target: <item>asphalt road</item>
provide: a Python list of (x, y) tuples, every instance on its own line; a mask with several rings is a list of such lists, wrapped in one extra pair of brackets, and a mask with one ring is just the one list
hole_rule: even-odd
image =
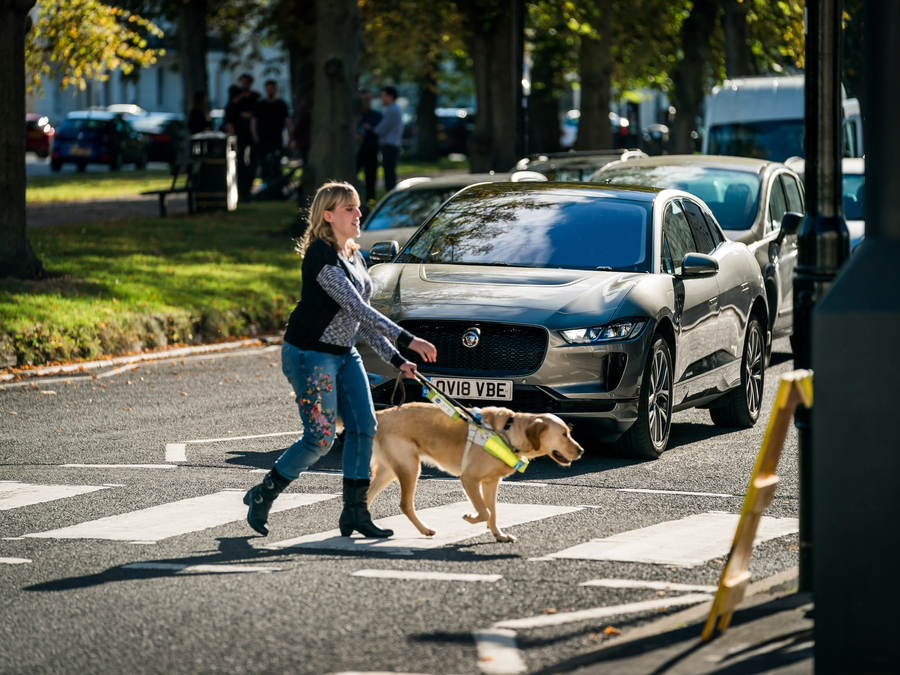
[[(591, 452), (569, 469), (542, 458), (500, 488), (500, 517), (521, 523), (504, 528), (520, 538), (517, 544), (498, 544), (482, 527), (463, 524), (465, 496), (458, 482), (426, 468), (415, 498), (422, 520), (440, 523), (437, 543), (414, 535), (383, 549), (330, 536), (340, 513), (340, 455), (336, 449), (275, 502), (291, 508), (272, 515), (269, 538), (257, 537), (241, 519), (243, 492), (257, 482), (300, 428), (291, 389), (280, 369), (279, 346), (144, 364), (132, 369), (41, 380), (34, 385), (0, 389), (0, 673), (409, 673), (448, 674), (535, 672), (598, 647), (619, 632), (655, 621), (705, 597), (703, 588), (661, 589), (646, 581), (703, 586), (717, 585), (738, 513), (774, 398), (778, 375), (792, 369), (788, 345), (779, 341), (767, 376), (764, 418), (750, 431), (713, 428), (706, 410), (676, 414), (668, 452), (657, 462), (626, 461)], [(757, 546), (750, 567), (756, 580), (796, 566), (798, 498), (796, 434), (792, 430), (780, 464), (781, 485), (767, 515), (776, 534)], [(372, 515), (401, 523), (396, 484), (376, 499)], [(614, 561), (603, 544), (581, 544), (632, 532)], [(693, 537), (727, 537), (694, 551), (697, 561), (672, 560), (689, 550)], [(581, 584), (593, 580), (624, 580), (617, 586)], [(476, 580), (448, 575), (496, 575)]]

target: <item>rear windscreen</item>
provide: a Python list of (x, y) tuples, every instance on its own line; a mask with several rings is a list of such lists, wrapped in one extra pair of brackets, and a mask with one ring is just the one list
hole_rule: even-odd
[(74, 133), (88, 131), (95, 131), (99, 132), (104, 131), (108, 128), (109, 120), (93, 119), (65, 119), (59, 127), (58, 132), (63, 134), (70, 133)]
[(804, 120), (780, 120), (717, 125), (713, 126), (708, 130), (709, 138), (707, 154), (716, 155), (741, 156), (782, 162), (791, 157), (804, 155)]

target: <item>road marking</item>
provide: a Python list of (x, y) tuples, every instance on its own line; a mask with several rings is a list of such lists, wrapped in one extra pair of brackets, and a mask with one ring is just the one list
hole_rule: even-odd
[(480, 671), (489, 675), (515, 675), (526, 672), (527, 667), (517, 647), (515, 632), (511, 630), (495, 629), (478, 631), (473, 634), (476, 642), (478, 657), (477, 665)]
[[(292, 547), (350, 551), (372, 551), (398, 555), (410, 555), (417, 551), (439, 548), (464, 540), (491, 535), (484, 523), (471, 524), (462, 519), (462, 515), (474, 511), (469, 501), (465, 501), (419, 511), (420, 519), (438, 532), (434, 537), (425, 537), (415, 528), (406, 516), (400, 515), (378, 520), (378, 526), (394, 530), (394, 536), (388, 539), (369, 539), (356, 536), (347, 538), (340, 536), (339, 529), (303, 536), (260, 547), (271, 550)], [(579, 511), (578, 507), (519, 504), (500, 504), (498, 511), (498, 526), (504, 528)]]
[[(622, 533), (606, 538), (592, 540), (552, 554), (553, 558), (600, 560), (627, 562), (637, 562), (687, 567), (703, 564), (712, 559), (727, 556), (732, 544), (740, 515), (720, 512), (709, 512)], [(799, 528), (798, 518), (761, 517), (755, 544), (798, 532)]]
[(616, 491), (621, 492), (639, 493), (658, 494), (670, 494), (675, 495), (698, 496), (729, 498), (735, 496), (730, 494), (697, 492), (679, 491), (644, 489), (627, 489), (623, 488)]
[(631, 580), (623, 579), (595, 579), (579, 584), (582, 586), (591, 586), (611, 588), (634, 589), (646, 589), (679, 592), (677, 591), (711, 593), (715, 593), (718, 586), (708, 585), (696, 585), (654, 581)]
[(652, 611), (673, 606), (696, 604), (714, 599), (711, 594), (691, 594), (683, 596), (676, 596), (615, 606), (593, 608), (579, 611), (540, 615), (528, 618), (502, 621), (495, 624), (495, 628), (523, 629), (544, 627), (620, 615)]
[(0, 510), (6, 510), (70, 497), (106, 489), (100, 486), (70, 485), (40, 485), (12, 482), (2, 482), (0, 486)]
[(0, 564), (21, 564), (30, 563), (33, 561), (30, 559), (21, 558), (5, 557), (0, 557)]
[(280, 571), (280, 567), (264, 567), (229, 565), (201, 564), (193, 565), (170, 563), (144, 562), (140, 562), (123, 565), (122, 569), (159, 570), (169, 570), (177, 572), (185, 572), (191, 574), (228, 573), (268, 573)]
[(262, 438), (282, 436), (288, 435), (301, 436), (303, 432), (299, 431), (280, 432), (265, 434), (241, 436), (194, 440), (184, 441), (185, 444), (211, 443), (216, 442), (221, 442)]
[(177, 465), (153, 464), (65, 464), (59, 466), (62, 468), (137, 468), (160, 469), (169, 469), (178, 468)]
[(186, 444), (181, 444), (167, 444), (165, 450), (166, 454), (165, 459), (168, 462), (186, 462)]
[[(535, 487), (547, 487), (549, 484), (542, 482), (514, 481), (501, 481), (500, 486), (512, 486)], [(422, 479), (420, 480), (433, 481), (437, 481), (458, 482), (460, 478), (452, 476), (447, 477), (434, 477)]]
[(456, 581), (477, 582), (495, 582), (503, 579), (502, 575), (496, 574), (467, 574), (392, 570), (364, 569), (352, 573), (351, 576), (386, 579), (415, 580)]
[[(213, 494), (188, 499), (114, 516), (99, 519), (60, 529), (25, 535), (36, 538), (81, 539), (97, 539), (149, 543), (242, 520), (246, 517), (247, 507), (243, 504), (241, 493), (233, 491), (224, 491)], [(273, 504), (272, 512), (278, 512), (332, 499), (338, 495), (332, 494), (284, 494)]]

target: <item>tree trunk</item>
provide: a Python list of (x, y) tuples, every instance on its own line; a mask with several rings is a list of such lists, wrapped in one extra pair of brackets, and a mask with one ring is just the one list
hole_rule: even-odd
[(547, 36), (541, 36), (535, 43), (533, 54), (533, 64), (531, 72), (531, 92), (528, 98), (528, 115), (529, 153), (559, 152), (560, 148), (560, 132), (559, 101), (554, 85), (555, 69), (551, 63), (555, 45), (549, 45)]
[(516, 156), (516, 128), (518, 107), (521, 103), (518, 96), (516, 60), (515, 18), (511, 6), (499, 18), (490, 35), (491, 111), (491, 127), (493, 139), (490, 170), (508, 172), (520, 158)]
[(36, 0), (0, 0), (0, 206), (0, 278), (10, 276), (25, 279), (33, 279), (43, 277), (43, 267), (31, 248), (26, 231), (26, 204), (25, 137), (23, 131), (25, 113), (25, 30), (28, 11), (34, 6)]
[(674, 87), (674, 102), (676, 110), (673, 126), (672, 142), (676, 154), (689, 154), (693, 152), (691, 133), (696, 130), (697, 125), (696, 121), (703, 103), (705, 74), (710, 54), (710, 44), (719, 5), (715, 0), (695, 0), (691, 13), (682, 25), (681, 42), (684, 58), (678, 63), (672, 76)]
[(312, 138), (309, 167), (304, 168), (302, 180), (305, 195), (312, 197), (320, 186), (329, 180), (346, 181), (356, 186), (358, 182), (356, 168), (356, 128), (357, 90), (361, 33), (361, 25), (357, 0), (316, 0), (316, 32), (314, 102), (312, 116)]
[(468, 149), (471, 173), (485, 173), (491, 170), (491, 160), (493, 144), (492, 125), (491, 71), (489, 49), (489, 39), (486, 34), (479, 31), (471, 31), (468, 42), (468, 50), (473, 63), (473, 77), (475, 82), (476, 98), (475, 127), (468, 139)]
[(599, 16), (596, 22), (597, 37), (583, 36), (581, 44), (581, 112), (575, 149), (581, 151), (610, 149), (612, 145), (610, 117), (610, 92), (612, 68), (611, 53), (611, 2), (606, 0), (597, 2)]
[(199, 91), (208, 92), (207, 55), (207, 0), (188, 0), (178, 4), (178, 44), (183, 95), (183, 108), (186, 121), (189, 117), (194, 93)]
[(423, 160), (430, 161), (436, 160), (440, 154), (437, 125), (436, 107), (438, 98), (437, 89), (436, 73), (433, 66), (425, 70), (420, 78), (419, 97), (417, 108), (418, 144), (418, 157)]
[(724, 12), (722, 21), (725, 43), (726, 76), (730, 78), (751, 76), (755, 74), (752, 62), (751, 50), (749, 42), (749, 33), (747, 20), (748, 2), (738, 2), (738, 0), (724, 0), (723, 5)]

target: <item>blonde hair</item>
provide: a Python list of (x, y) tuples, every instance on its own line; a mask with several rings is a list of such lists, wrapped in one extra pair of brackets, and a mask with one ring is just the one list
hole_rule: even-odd
[[(330, 182), (321, 186), (316, 193), (309, 211), (308, 220), (309, 225), (306, 234), (298, 241), (295, 249), (300, 255), (304, 255), (309, 246), (316, 241), (321, 240), (326, 242), (336, 250), (337, 242), (331, 225), (324, 217), (324, 211), (333, 211), (348, 203), (360, 204), (358, 193), (352, 185), (346, 182)], [(353, 253), (361, 247), (351, 239), (348, 243), (348, 247)]]

